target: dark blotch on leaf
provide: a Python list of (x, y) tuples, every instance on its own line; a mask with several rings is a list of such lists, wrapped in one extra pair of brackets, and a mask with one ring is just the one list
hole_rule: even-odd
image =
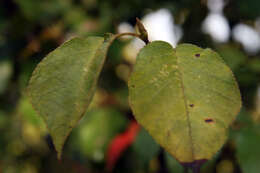
[(209, 123), (214, 122), (213, 119), (209, 118), (208, 118), (204, 120), (206, 121), (204, 122)]
[(190, 168), (194, 171), (192, 172), (197, 172), (195, 173), (199, 172), (200, 168), (207, 160), (208, 159), (202, 159), (200, 160), (196, 160), (192, 162), (187, 162), (185, 163), (181, 162), (182, 166), (185, 167)]
[(194, 55), (197, 57), (200, 57), (200, 54), (198, 53)]
[(194, 107), (194, 104), (191, 104), (188, 106), (193, 107)]

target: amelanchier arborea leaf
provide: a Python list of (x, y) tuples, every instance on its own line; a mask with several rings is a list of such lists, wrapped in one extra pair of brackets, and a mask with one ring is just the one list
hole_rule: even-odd
[(142, 49), (139, 54), (131, 76), (129, 82), (129, 99), (130, 105), (138, 122), (146, 128), (154, 139), (181, 163), (188, 166), (196, 164), (200, 164), (211, 158), (223, 145), (227, 137), (227, 130), (232, 121), (234, 120), (241, 107), (241, 100), (239, 88), (231, 71), (218, 54), (210, 49), (203, 49), (190, 44), (182, 44), (173, 49), (168, 43), (160, 41), (156, 41), (149, 44)]
[(34, 71), (30, 80), (28, 88), (28, 94), (30, 97), (31, 103), (40, 116), (44, 119), (58, 154), (59, 159), (61, 156), (62, 148), (67, 137), (84, 114), (93, 96), (99, 75), (104, 63), (109, 46), (115, 37), (110, 35), (105, 38), (101, 37), (96, 37), (92, 36), (83, 38), (75, 38), (65, 43), (52, 52), (40, 62)]

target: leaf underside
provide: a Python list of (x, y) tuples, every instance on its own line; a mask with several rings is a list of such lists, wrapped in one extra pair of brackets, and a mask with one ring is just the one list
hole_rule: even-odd
[(52, 139), (58, 154), (58, 158), (60, 159), (64, 143), (67, 137), (84, 114), (93, 96), (96, 86), (97, 80), (104, 63), (108, 48), (114, 38), (112, 36), (104, 40), (104, 37), (95, 37), (75, 38), (65, 43), (52, 52), (40, 62), (34, 71), (29, 83), (28, 92), (32, 105), (38, 113), (44, 120)]
[(232, 121), (234, 120), (241, 107), (241, 98), (237, 83), (230, 69), (225, 64), (220, 56), (210, 49), (203, 49), (190, 44), (181, 44), (175, 50), (168, 43), (160, 41), (156, 41), (149, 44), (140, 51), (133, 71), (129, 81), (129, 99), (130, 105), (138, 122), (148, 131), (153, 138), (182, 164), (189, 166), (193, 164), (199, 164), (211, 158), (223, 145), (227, 137), (227, 130)]

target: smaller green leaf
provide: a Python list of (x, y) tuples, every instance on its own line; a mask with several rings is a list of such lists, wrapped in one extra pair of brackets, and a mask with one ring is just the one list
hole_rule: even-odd
[(226, 63), (233, 71), (238, 69), (241, 65), (245, 63), (247, 59), (246, 55), (240, 50), (233, 45), (227, 44), (228, 45), (223, 45), (218, 47), (217, 49), (220, 55), (224, 60)]
[(97, 80), (103, 66), (108, 49), (115, 37), (112, 35), (108, 35), (105, 39), (102, 37), (95, 37), (75, 38), (65, 43), (51, 53), (40, 62), (34, 71), (29, 83), (28, 90), (28, 94), (30, 97), (31, 103), (40, 116), (44, 119), (58, 154), (58, 158), (60, 158), (65, 140), (75, 126), (84, 114), (88, 106), (91, 101), (96, 88)]
[(238, 159), (240, 165), (243, 171), (243, 172), (250, 173), (258, 173), (260, 168), (259, 162), (260, 150), (259, 146), (260, 140), (260, 126), (254, 125), (244, 128), (237, 132), (235, 136), (236, 148), (237, 152), (236, 155)]
[(179, 173), (183, 173), (184, 171), (184, 167), (180, 165), (178, 161), (173, 157), (172, 156), (172, 155), (167, 152), (165, 152), (166, 162), (168, 167), (170, 171), (170, 172)]
[(72, 133), (71, 138), (72, 136), (71, 143), (71, 147), (73, 151), (79, 151), (83, 155), (88, 157), (88, 159), (98, 162), (104, 161), (106, 152), (108, 145), (115, 136), (125, 128), (127, 121), (126, 117), (119, 112), (114, 109), (102, 108), (92, 109), (87, 112), (87, 117), (82, 118), (79, 124)]
[(148, 164), (152, 159), (158, 155), (160, 147), (148, 133), (146, 130), (142, 128), (138, 134), (138, 135), (134, 143), (133, 142), (133, 147), (135, 151), (136, 152), (138, 157), (143, 164)]

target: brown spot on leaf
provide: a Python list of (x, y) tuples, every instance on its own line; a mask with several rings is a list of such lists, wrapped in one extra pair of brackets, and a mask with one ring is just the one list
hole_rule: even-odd
[(215, 121), (211, 118), (206, 118), (205, 121), (207, 123), (213, 123)]
[(189, 104), (190, 107), (194, 107), (194, 104)]
[(200, 54), (198, 53), (194, 55), (197, 57), (200, 57)]
[(170, 135), (170, 131), (167, 131), (167, 137), (171, 136)]

